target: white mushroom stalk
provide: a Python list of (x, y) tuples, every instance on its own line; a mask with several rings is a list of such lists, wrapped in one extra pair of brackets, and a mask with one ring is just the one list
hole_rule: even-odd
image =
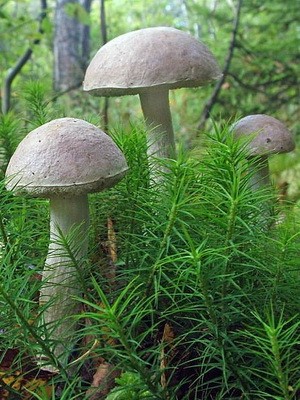
[(203, 86), (220, 77), (221, 73), (214, 56), (205, 45), (187, 33), (170, 27), (153, 27), (133, 31), (119, 36), (107, 43), (101, 47), (88, 66), (84, 80), (83, 89), (91, 94), (99, 96), (118, 96), (139, 94), (142, 108), (146, 122), (149, 128), (149, 134), (148, 141), (149, 145), (148, 154), (152, 156), (166, 158), (175, 158), (175, 143), (168, 97), (169, 90), (178, 88)]
[[(82, 281), (84, 273), (80, 272), (82, 260), (87, 256), (88, 242), (89, 210), (87, 195), (67, 197), (57, 196), (50, 197), (50, 241), (48, 253), (43, 272), (43, 284), (40, 290), (40, 305), (44, 308), (43, 315), (43, 323), (53, 343), (53, 352), (55, 356), (59, 358), (62, 364), (66, 366), (67, 360), (61, 357), (68, 357), (74, 345), (75, 334), (77, 326), (73, 315), (79, 312), (79, 303), (74, 299), (81, 296), (82, 288)], [(69, 255), (65, 245), (65, 241), (70, 252)], [(46, 368), (45, 364), (42, 368)], [(47, 369), (51, 369), (50, 365)]]
[(257, 190), (263, 187), (265, 187), (269, 186), (271, 182), (270, 179), (269, 167), (268, 156), (262, 156), (260, 157), (259, 158), (259, 166), (257, 162), (256, 161), (253, 165), (252, 162), (251, 157), (249, 157), (250, 164), (249, 168), (249, 172), (250, 176), (249, 183), (250, 187), (254, 190)]
[(149, 127), (148, 132), (148, 155), (160, 158), (175, 158), (175, 141), (169, 102), (169, 90), (165, 88), (160, 89), (154, 89), (143, 92), (139, 95), (144, 116), (146, 123)]
[[(29, 133), (21, 142), (10, 160), (6, 173), (7, 180), (6, 187), (19, 195), (28, 195), (50, 199), (50, 243), (43, 273), (43, 282), (40, 292), (40, 303), (42, 311), (44, 332), (43, 337), (48, 339), (51, 344), (51, 350), (62, 366), (66, 365), (75, 340), (76, 326), (74, 316), (78, 311), (78, 301), (74, 300), (81, 295), (84, 273), (82, 261), (87, 254), (89, 217), (88, 200), (88, 193), (98, 192), (114, 186), (125, 174), (128, 168), (124, 156), (109, 136), (93, 125), (82, 120), (71, 118), (61, 118), (43, 125)], [(53, 367), (44, 362), (43, 369), (53, 370)], [(43, 360), (43, 356), (39, 355), (39, 359)]]

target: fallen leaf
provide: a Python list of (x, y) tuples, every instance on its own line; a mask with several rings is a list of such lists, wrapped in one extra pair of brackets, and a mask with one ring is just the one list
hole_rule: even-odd
[(14, 398), (15, 400), (18, 396), (23, 400), (28, 400), (33, 398), (31, 392), (38, 394), (43, 394), (44, 398), (51, 398), (52, 388), (50, 381), (54, 374), (39, 370), (34, 361), (29, 355), (22, 354), (16, 349), (9, 349), (4, 352), (0, 352), (0, 400), (12, 399), (11, 394), (13, 392), (17, 393)]
[(171, 325), (169, 323), (165, 323), (162, 337), (161, 341), (162, 345), (160, 355), (160, 368), (162, 372), (161, 375), (161, 384), (162, 388), (166, 389), (167, 387), (167, 375), (166, 371), (174, 352), (174, 341), (175, 335)]
[(115, 387), (115, 379), (121, 375), (121, 371), (116, 369), (113, 365), (107, 362), (103, 361), (98, 367), (96, 372), (93, 377), (93, 381), (91, 387), (87, 392), (87, 397), (91, 400), (100, 400), (105, 398), (111, 390), (111, 389)]

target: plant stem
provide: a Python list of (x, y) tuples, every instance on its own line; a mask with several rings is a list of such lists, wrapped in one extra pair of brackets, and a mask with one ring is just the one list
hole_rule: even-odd
[[(231, 273), (230, 268), (231, 264), (230, 261), (230, 248), (232, 248), (232, 243), (231, 243), (234, 231), (236, 219), (237, 211), (237, 201), (236, 199), (232, 199), (228, 215), (228, 222), (226, 235), (225, 240), (225, 248), (226, 262), (224, 272), (223, 282), (222, 289), (222, 296), (223, 306), (225, 309), (225, 300), (224, 302), (227, 292), (228, 284), (227, 275)], [(222, 315), (225, 315), (225, 312), (223, 312)]]
[(1, 211), (0, 213), (0, 230), (2, 237), (4, 246), (7, 247), (9, 244), (8, 236), (7, 236), (4, 223), (3, 224), (3, 219)]
[[(169, 214), (168, 221), (162, 240), (161, 239), (158, 252), (158, 256), (150, 272), (146, 287), (146, 292), (145, 294), (147, 298), (149, 296), (153, 281), (153, 278), (159, 265), (159, 263), (165, 251), (165, 247), (167, 242), (167, 240), (173, 228), (178, 212), (178, 205), (175, 201), (172, 205), (171, 209)], [(176, 185), (177, 180), (176, 178), (175, 183)]]
[(272, 353), (274, 357), (274, 361), (275, 361), (274, 365), (278, 381), (282, 390), (284, 396), (284, 400), (290, 400), (290, 395), (285, 377), (283, 371), (281, 359), (280, 348), (278, 341), (278, 338), (276, 334), (276, 328), (274, 331), (272, 328), (272, 331), (268, 333), (271, 344), (272, 349)]

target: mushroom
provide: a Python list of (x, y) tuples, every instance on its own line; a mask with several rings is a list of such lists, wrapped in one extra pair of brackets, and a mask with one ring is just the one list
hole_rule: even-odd
[(98, 192), (113, 186), (123, 177), (127, 170), (127, 166), (124, 156), (109, 136), (95, 126), (80, 119), (68, 118), (61, 118), (45, 124), (32, 131), (22, 140), (11, 158), (6, 171), (7, 182), (5, 187), (18, 195), (26, 195), (50, 199), (50, 243), (43, 273), (43, 284), (40, 291), (40, 304), (43, 308), (43, 317), (47, 334), (53, 344), (51, 350), (64, 366), (73, 345), (76, 326), (72, 317), (78, 310), (77, 303), (73, 297), (80, 296), (81, 291), (78, 276), (79, 272), (67, 254), (62, 242), (62, 237), (70, 240), (69, 244), (79, 265), (82, 258), (86, 256), (88, 243), (88, 228), (89, 224), (88, 193)]
[(253, 139), (248, 142), (247, 146), (249, 153), (249, 158), (254, 157), (259, 157), (259, 169), (255, 168), (255, 172), (251, 178), (251, 186), (254, 190), (270, 184), (268, 161), (268, 156), (272, 154), (284, 153), (292, 151), (295, 147), (295, 143), (291, 134), (284, 124), (275, 118), (264, 114), (248, 115), (233, 124), (232, 131), (235, 137), (246, 138), (252, 135)]
[(122, 35), (112, 40), (99, 49), (87, 69), (84, 80), (83, 89), (92, 94), (100, 96), (118, 96), (139, 94), (144, 117), (149, 128), (148, 145), (148, 155), (165, 158), (175, 158), (175, 143), (169, 104), (169, 90), (184, 87), (196, 87), (205, 85), (221, 76), (220, 70), (214, 57), (207, 47), (187, 33), (170, 27), (153, 27), (134, 31)]

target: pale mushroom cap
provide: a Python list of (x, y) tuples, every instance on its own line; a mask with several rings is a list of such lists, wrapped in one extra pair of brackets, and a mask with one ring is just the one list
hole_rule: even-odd
[(186, 87), (195, 87), (204, 85), (220, 77), (221, 73), (215, 58), (207, 47), (187, 33), (170, 27), (155, 27), (133, 31), (117, 37), (101, 47), (88, 66), (83, 85), (84, 90), (100, 96), (113, 96), (131, 94), (137, 94), (153, 87), (164, 87), (171, 89)]
[(30, 132), (19, 144), (8, 165), (6, 173), (7, 181), (6, 186), (8, 190), (12, 190), (18, 194), (29, 194), (33, 196), (48, 197), (59, 194), (72, 195), (79, 195), (103, 190), (112, 186), (122, 178), (128, 169), (125, 158), (122, 153), (109, 136), (95, 126), (83, 120), (71, 118), (60, 118), (45, 124)]
[(248, 146), (251, 155), (265, 155), (283, 153), (292, 151), (296, 146), (291, 133), (282, 122), (273, 117), (261, 114), (247, 116), (236, 122), (233, 126), (232, 131), (236, 137), (240, 137), (253, 135), (253, 139)]

